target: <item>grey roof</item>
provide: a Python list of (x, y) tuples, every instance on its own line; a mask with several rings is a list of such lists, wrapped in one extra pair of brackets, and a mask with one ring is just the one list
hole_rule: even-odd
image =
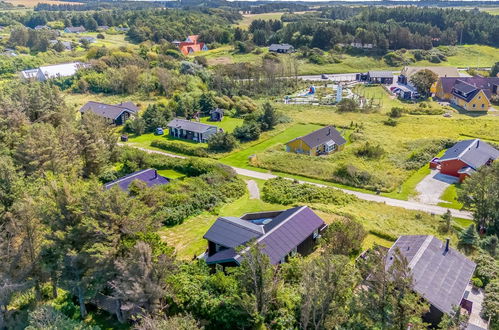
[(460, 91), (464, 93), (469, 93), (474, 91), (478, 88), (466, 82), (459, 80), (457, 80), (454, 86), (454, 89)]
[[(238, 263), (242, 262), (244, 251), (239, 254), (233, 249), (255, 239), (262, 247), (262, 251), (269, 256), (271, 263), (276, 264), (296, 247), (300, 244), (316, 230), (324, 226), (324, 221), (309, 208), (304, 206), (277, 212), (267, 212), (261, 213), (268, 215), (272, 213), (275, 217), (269, 223), (262, 225), (258, 225), (244, 219), (233, 217), (223, 217), (219, 218), (203, 237), (208, 240), (228, 248), (221, 251), (207, 258), (206, 263), (215, 263), (231, 261)], [(259, 215), (258, 214), (247, 214), (242, 217), (248, 218), (252, 215)]]
[(122, 191), (128, 191), (128, 187), (133, 181), (138, 180), (144, 182), (148, 187), (167, 184), (169, 183), (169, 179), (158, 174), (156, 169), (145, 169), (147, 170), (138, 171), (130, 174), (108, 183), (104, 185), (105, 189), (109, 189), (117, 185)]
[(442, 157), (440, 157), (439, 161), (446, 161), (451, 160), (458, 159), (462, 161), (467, 164), (475, 170), (486, 164), (490, 159), (494, 160), (499, 158), (499, 150), (496, 149), (489, 144), (479, 139), (474, 139), (468, 140), (461, 141), (457, 143), (446, 151)]
[(291, 45), (287, 44), (271, 44), (269, 47), (269, 51), (285, 50), (289, 50), (295, 48)]
[(217, 126), (202, 123), (190, 121), (185, 119), (178, 118), (174, 118), (173, 120), (168, 123), (167, 127), (172, 128), (180, 128), (185, 130), (194, 132), (203, 133), (207, 131), (212, 128), (217, 128)]
[(88, 101), (80, 110), (80, 112), (83, 113), (90, 111), (94, 113), (99, 116), (110, 119), (115, 119), (119, 117), (122, 113), (126, 111), (132, 114), (136, 114), (138, 109), (134, 104), (130, 102), (122, 103), (115, 105), (106, 104), (98, 102)]
[(257, 225), (245, 220), (235, 217), (219, 217), (203, 237), (210, 241), (229, 248), (234, 248), (247, 242), (254, 238), (260, 237), (264, 234), (264, 230), (262, 226)]
[(392, 78), (394, 77), (392, 72), (390, 71), (369, 71), (368, 73), (369, 77), (378, 78)]
[(327, 142), (332, 140), (338, 145), (342, 145), (346, 143), (346, 140), (341, 136), (340, 132), (331, 126), (326, 126), (307, 135), (291, 140), (290, 142), (300, 139), (305, 143), (311, 148), (321, 145)]
[(65, 30), (67, 30), (71, 33), (81, 32), (85, 32), (86, 31), (84, 27), (82, 26), (79, 26), (75, 27), (66, 27)]
[(477, 76), (473, 77), (441, 77), (440, 80), (442, 87), (444, 93), (451, 93), (455, 85), (459, 82), (464, 82), (477, 88), (483, 90), (488, 98), (490, 99), (493, 87), (494, 86), (499, 86), (499, 77), (484, 77)]
[(391, 266), (395, 249), (398, 248), (402, 255), (407, 259), (413, 279), (413, 289), (435, 307), (445, 313), (453, 313), (453, 306), (459, 306), (476, 266), (476, 264), (454, 249), (445, 250), (445, 243), (430, 235), (408, 235), (410, 236), (400, 236), (387, 253), (387, 267)]

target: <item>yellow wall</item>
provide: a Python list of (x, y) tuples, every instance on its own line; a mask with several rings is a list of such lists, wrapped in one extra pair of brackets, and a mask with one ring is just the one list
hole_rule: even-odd
[(448, 100), (451, 98), (451, 94), (447, 93), (444, 93), (442, 86), (441, 80), (439, 79), (436, 84), (435, 89), (435, 94), (437, 97), (441, 99)]
[(315, 155), (316, 151), (315, 150), (311, 150), (311, 148), (300, 139), (296, 139), (287, 143), (286, 145), (289, 149), (289, 152), (307, 154), (311, 155)]
[(464, 100), (455, 96), (451, 96), (451, 101), (466, 110), (471, 111), (486, 111), (488, 110), (490, 106), (490, 102), (483, 91), (482, 89), (469, 103)]

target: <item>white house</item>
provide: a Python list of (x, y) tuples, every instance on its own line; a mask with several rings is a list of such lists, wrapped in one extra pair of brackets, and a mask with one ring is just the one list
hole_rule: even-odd
[(26, 79), (36, 79), (39, 81), (47, 81), (45, 80), (61, 77), (67, 77), (72, 76), (76, 73), (78, 69), (86, 67), (88, 65), (80, 62), (73, 62), (71, 63), (58, 64), (56, 65), (42, 66), (36, 69), (33, 69), (21, 71), (21, 76)]

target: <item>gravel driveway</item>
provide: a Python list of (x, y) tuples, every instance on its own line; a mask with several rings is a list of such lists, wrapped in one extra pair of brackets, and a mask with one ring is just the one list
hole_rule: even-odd
[(436, 205), (441, 202), (440, 197), (442, 194), (450, 185), (458, 182), (458, 178), (448, 175), (440, 174), (438, 170), (431, 170), (431, 173), (418, 183), (416, 187), (416, 191), (418, 192), (418, 196), (414, 198), (416, 200), (420, 202), (425, 204)]
[(257, 183), (253, 180), (247, 180), (246, 182), (250, 197), (250, 199), (260, 199), (260, 192)]

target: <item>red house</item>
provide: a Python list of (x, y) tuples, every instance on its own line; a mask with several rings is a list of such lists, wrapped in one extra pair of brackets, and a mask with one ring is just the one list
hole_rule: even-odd
[(201, 42), (199, 42), (199, 35), (191, 35), (187, 37), (185, 41), (178, 43), (179, 42), (175, 42), (173, 43), (177, 44), (181, 52), (185, 55), (195, 52), (208, 50), (208, 49), (205, 43)]
[(478, 139), (471, 140), (466, 140), (456, 143), (453, 147), (449, 148), (441, 158), (434, 158), (430, 163), (430, 168), (434, 168), (439, 169), (440, 173), (457, 177), (462, 181), (484, 165), (489, 165), (499, 157), (499, 151), (487, 143)]

